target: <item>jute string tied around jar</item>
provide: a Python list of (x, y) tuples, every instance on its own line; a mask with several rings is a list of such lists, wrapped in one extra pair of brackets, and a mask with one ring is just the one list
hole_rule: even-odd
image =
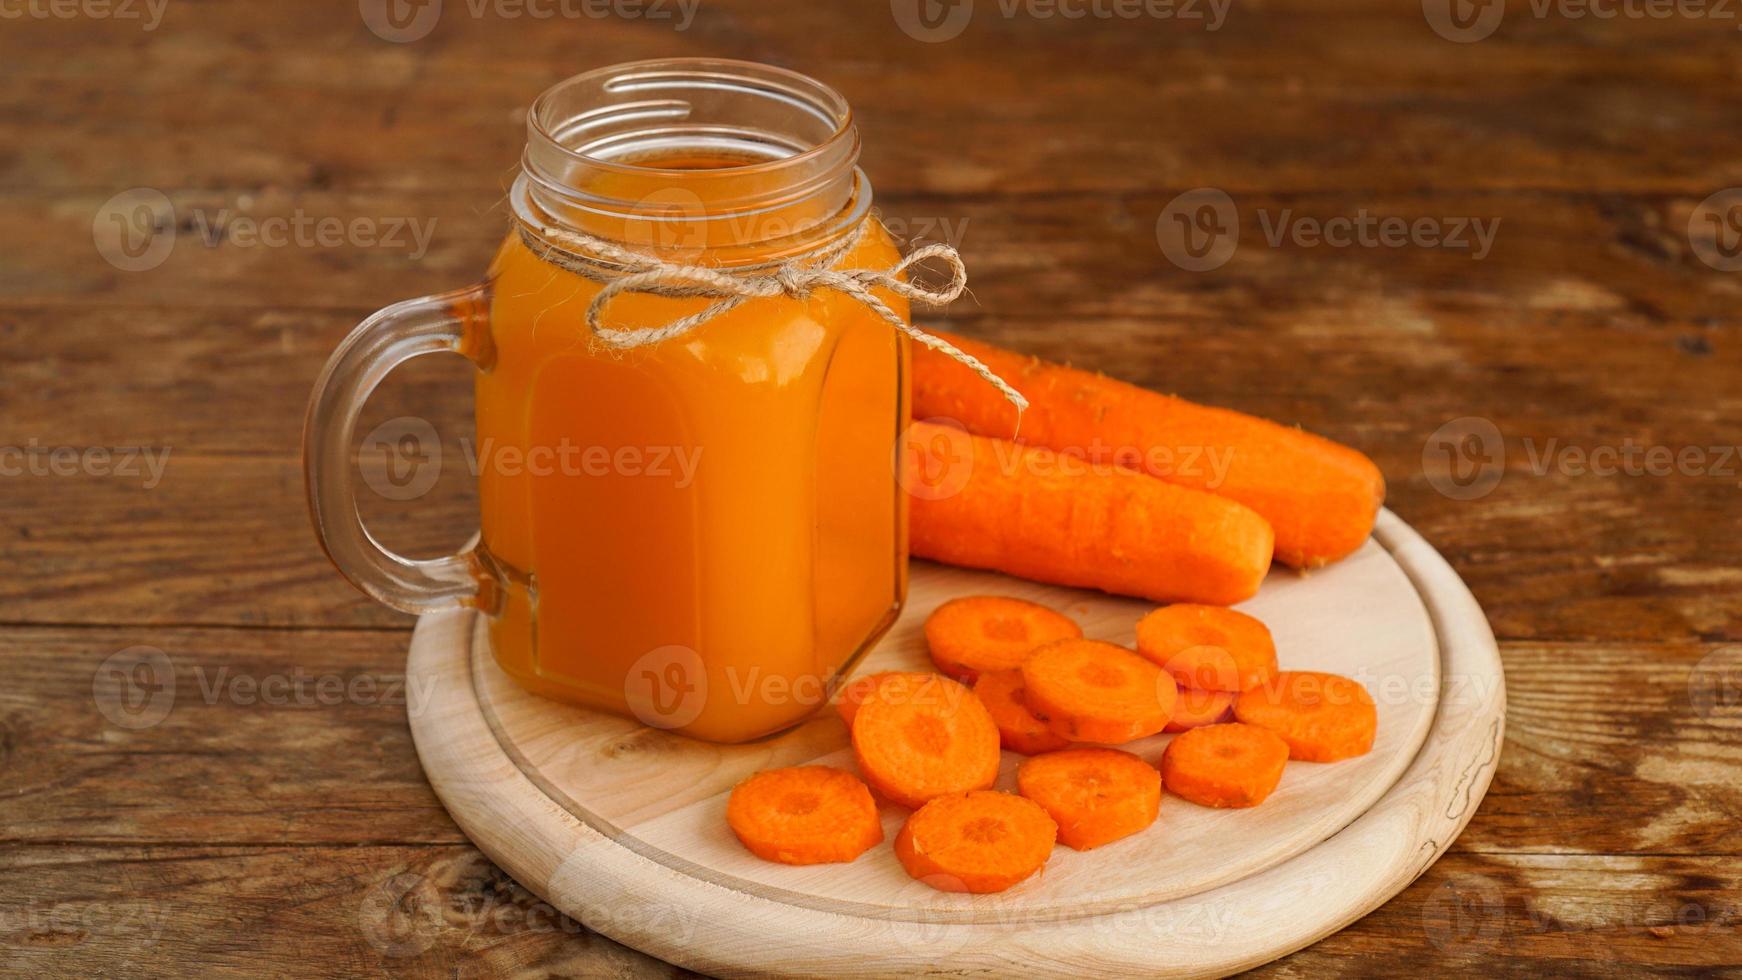
[[(801, 300), (820, 288), (850, 296), (901, 333), (967, 367), (999, 391), (1017, 410), (1019, 419), (1029, 404), (1023, 395), (976, 358), (944, 340), (912, 326), (871, 291), (882, 287), (916, 304), (943, 308), (966, 291), (966, 268), (955, 248), (945, 244), (930, 244), (912, 252), (889, 270), (831, 268), (861, 242), (868, 224), (862, 224), (839, 244), (778, 266), (766, 274), (736, 275), (706, 266), (675, 264), (587, 234), (549, 227), (540, 229), (541, 241), (523, 227), (523, 241), (545, 260), (604, 284), (587, 309), (586, 324), (597, 342), (622, 351), (647, 346), (684, 335), (751, 299), (783, 295)], [(718, 301), (700, 311), (655, 328), (606, 329), (603, 315), (613, 299), (628, 292), (675, 298), (706, 298)], [(905, 281), (900, 277), (912, 266), (933, 258), (942, 259), (951, 272), (951, 282), (935, 289)]]

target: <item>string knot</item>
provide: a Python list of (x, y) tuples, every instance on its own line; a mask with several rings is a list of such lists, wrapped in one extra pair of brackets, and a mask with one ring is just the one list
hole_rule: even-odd
[[(626, 249), (603, 239), (565, 229), (541, 228), (537, 239), (524, 227), (521, 236), (536, 253), (560, 266), (605, 284), (586, 309), (586, 323), (595, 341), (614, 349), (634, 349), (682, 336), (751, 299), (783, 295), (802, 301), (819, 289), (830, 289), (851, 297), (901, 333), (967, 367), (1002, 394), (1017, 410), (1019, 420), (1028, 403), (1022, 394), (976, 358), (940, 338), (912, 326), (871, 290), (881, 288), (922, 306), (943, 307), (966, 291), (966, 268), (955, 248), (939, 243), (919, 248), (888, 270), (832, 268), (862, 241), (868, 221), (839, 243), (808, 258), (785, 263), (762, 275), (732, 275), (707, 266), (672, 264), (651, 255)], [(704, 298), (716, 301), (700, 311), (658, 327), (612, 329), (605, 326), (604, 315), (614, 298), (627, 293), (679, 298)], [(950, 282), (937, 288), (906, 282), (908, 268), (931, 259), (938, 259), (950, 270)], [(601, 269), (600, 262), (617, 268)]]

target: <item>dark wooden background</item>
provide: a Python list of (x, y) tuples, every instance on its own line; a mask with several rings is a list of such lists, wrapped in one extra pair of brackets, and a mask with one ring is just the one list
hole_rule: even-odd
[[(326, 566), (304, 514), (298, 442), (309, 383), (340, 336), (378, 305), (475, 279), (508, 225), (501, 199), (518, 163), (525, 106), (554, 80), (607, 62), (673, 54), (731, 56), (794, 67), (834, 83), (856, 105), (879, 201), (896, 226), (955, 241), (970, 263), (974, 297), (933, 322), (1179, 393), (1297, 423), (1367, 450), (1390, 478), (1390, 506), (1440, 548), (1482, 601), (1504, 650), (1510, 695), (1505, 753), (1487, 800), (1451, 852), (1397, 899), (1335, 936), (1260, 973), (1679, 973), (1742, 962), (1742, 545), (1737, 534), (1742, 461), (1662, 475), (1594, 475), (1531, 455), (1554, 447), (1721, 447), (1738, 443), (1742, 275), (1708, 265), (1687, 232), (1699, 202), (1742, 181), (1742, 13), (1603, 18), (1513, 2), (1491, 38), (1456, 44), (1435, 33), (1417, 0), (1237, 0), (1215, 31), (1200, 19), (1047, 18), (982, 0), (958, 38), (930, 44), (904, 34), (885, 1), (703, 0), (686, 30), (630, 3), (604, 19), (508, 17), (519, 5), (451, 0), (427, 38), (392, 44), (369, 31), (356, 1), (169, 0), (155, 23), (143, 2), (36, 3), (0, 20), (0, 454), (140, 446), (171, 453), (161, 479), (88, 460), (64, 476), (37, 464), (0, 479), (0, 968), (46, 975), (326, 974), (667, 976), (673, 970), (554, 915), (471, 848), (423, 781), (396, 691), (412, 621), (359, 597)], [(448, 445), (440, 482), (416, 504), (368, 500), (368, 516), (389, 544), (428, 556), (452, 549), (474, 526), (469, 475), (457, 459), (470, 407), (464, 367), (434, 362), (392, 378), (364, 425), (408, 414), (432, 421)], [(1490, 254), (1434, 248), (1270, 246), (1259, 222), (1289, 215), (1500, 220)], [(1156, 219), (1177, 193), (1218, 187), (1236, 200), (1244, 228), (1234, 259), (1210, 273), (1176, 269), (1157, 244)], [(1507, 451), (1499, 485), (1469, 501), (1440, 493), (1422, 461), (1442, 423), (1465, 416), (1491, 420)], [(153, 269), (124, 271), (97, 246), (124, 190), (167, 195), (169, 252)], [(433, 226), (427, 255), (364, 238), (263, 244), (248, 234), (267, 218)]]

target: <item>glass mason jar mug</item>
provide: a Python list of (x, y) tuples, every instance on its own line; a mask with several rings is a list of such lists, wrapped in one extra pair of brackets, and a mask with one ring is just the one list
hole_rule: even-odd
[[(526, 152), (511, 194), (515, 223), (481, 284), (388, 307), (361, 323), (330, 359), (311, 400), (304, 444), (308, 490), (318, 536), (336, 566), (369, 596), (411, 613), (471, 605), (485, 614), (496, 664), (526, 689), (718, 742), (750, 740), (794, 725), (823, 704), (847, 669), (896, 619), (906, 592), (906, 509), (894, 453), (906, 416), (907, 340), (875, 307), (906, 322), (904, 290), (873, 286), (877, 302), (789, 282), (791, 270), (899, 270), (899, 253), (871, 212), (871, 187), (857, 167), (859, 140), (846, 101), (821, 83), (788, 71), (739, 62), (686, 59), (623, 65), (576, 76), (543, 93), (530, 111)], [(435, 560), (407, 560), (379, 546), (357, 516), (351, 446), (361, 407), (381, 377), (404, 360), (435, 351), (457, 351), (474, 362), (481, 534), (467, 553)], [(760, 286), (733, 292), (668, 274), (636, 275), (648, 263), (705, 270)]]

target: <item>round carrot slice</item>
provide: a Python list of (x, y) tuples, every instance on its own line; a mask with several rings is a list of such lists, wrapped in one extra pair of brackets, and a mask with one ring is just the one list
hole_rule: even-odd
[(935, 676), (929, 672), (884, 671), (855, 678), (841, 689), (836, 707), (841, 716), (850, 728), (859, 707), (872, 691), (887, 685), (892, 685), (892, 697), (898, 691), (906, 691)]
[(1225, 607), (1180, 603), (1156, 609), (1137, 623), (1137, 649), (1141, 654), (1168, 671), (1182, 687), (1240, 692), (1269, 680), (1278, 671), (1275, 645), (1269, 629), (1256, 618)]
[(896, 838), (894, 852), (911, 877), (943, 891), (990, 893), (1005, 890), (1029, 877), (1044, 865), (1055, 843), (1058, 827), (1044, 809), (1028, 799), (1003, 792), (975, 791), (937, 797), (912, 814)]
[(981, 673), (973, 687), (973, 692), (987, 709), (999, 731), (1001, 744), (1005, 749), (1025, 755), (1035, 755), (1068, 747), (1069, 740), (1053, 732), (1045, 720), (1038, 717), (1027, 707), (1021, 671), (1014, 669)]
[(1161, 774), (1169, 791), (1192, 802), (1209, 807), (1229, 808), (1257, 806), (1277, 787), (1289, 757), (1289, 746), (1279, 735), (1251, 725), (1232, 723), (1202, 726), (1180, 734), (1168, 746), (1161, 761)]
[(1241, 722), (1274, 731), (1288, 744), (1290, 758), (1303, 761), (1332, 762), (1364, 754), (1372, 748), (1377, 728), (1377, 705), (1362, 684), (1342, 676), (1319, 672), (1283, 671), (1265, 685), (1241, 693), (1234, 703), (1235, 717)]
[(1162, 780), (1156, 768), (1131, 753), (1109, 748), (1084, 748), (1049, 753), (1024, 760), (1017, 772), (1019, 794), (1038, 803), (1057, 822), (1059, 842), (1078, 850), (1088, 850), (1141, 831), (1155, 821), (1159, 811)]
[(1027, 702), (1033, 713), (1046, 718), (1052, 731), (1072, 740), (1115, 745), (1160, 732), (1170, 717), (1178, 694), (1175, 681), (1153, 664), (1120, 646), (1093, 640), (1059, 640), (1038, 649), (1021, 666)]
[(1193, 728), (1220, 722), (1226, 719), (1235, 697), (1235, 693), (1224, 691), (1206, 691), (1193, 688), (1181, 688), (1170, 720), (1164, 728), (1164, 732), (1182, 732)]
[(1082, 630), (1073, 620), (1045, 606), (1019, 599), (997, 596), (971, 596), (953, 599), (938, 607), (926, 620), (925, 633), (931, 656), (940, 671), (971, 685), (979, 673), (1016, 669), (1035, 647), (1054, 640), (1081, 637)]
[(851, 861), (884, 838), (875, 802), (865, 784), (847, 771), (824, 766), (805, 766), (758, 772), (736, 786), (729, 797), (726, 814), (730, 828), (746, 848), (762, 859), (787, 864), (802, 865)]
[(871, 787), (893, 802), (915, 809), (936, 796), (990, 787), (997, 777), (1000, 759), (998, 730), (987, 710), (970, 691), (950, 679), (934, 674), (915, 686), (885, 684), (874, 689), (857, 710), (852, 726), (852, 743), (860, 770)]

